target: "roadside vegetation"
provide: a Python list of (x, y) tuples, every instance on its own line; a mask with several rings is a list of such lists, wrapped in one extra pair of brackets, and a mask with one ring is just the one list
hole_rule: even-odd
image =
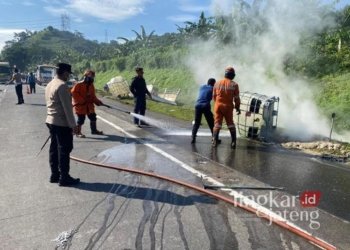
[(334, 121), (337, 127), (346, 130), (350, 130), (350, 73), (341, 73), (334, 75), (329, 75), (322, 78), (320, 83), (322, 92), (317, 96), (317, 101), (318, 105), (322, 108), (323, 112), (329, 116), (334, 112), (335, 113), (335, 117)]

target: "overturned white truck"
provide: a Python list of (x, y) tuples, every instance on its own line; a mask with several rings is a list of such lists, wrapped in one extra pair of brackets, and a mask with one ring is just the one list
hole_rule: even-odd
[(235, 119), (238, 132), (239, 132), (240, 136), (245, 137), (264, 140), (268, 140), (272, 138), (274, 132), (277, 127), (277, 122), (279, 103), (279, 97), (270, 97), (256, 93), (248, 92), (240, 92), (241, 106), (241, 115), (236, 115)]

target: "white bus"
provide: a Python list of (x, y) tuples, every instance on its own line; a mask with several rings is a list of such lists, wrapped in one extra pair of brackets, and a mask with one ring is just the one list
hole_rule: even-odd
[(37, 83), (40, 85), (45, 85), (49, 83), (54, 77), (56, 74), (56, 67), (51, 65), (38, 65), (37, 68), (35, 75)]
[(11, 79), (12, 75), (11, 68), (10, 69), (10, 64), (7, 62), (0, 62), (0, 83), (9, 83)]

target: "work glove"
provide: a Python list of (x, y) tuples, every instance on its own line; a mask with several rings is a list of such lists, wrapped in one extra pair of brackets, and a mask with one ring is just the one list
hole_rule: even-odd
[(237, 109), (236, 107), (236, 114), (239, 115), (241, 114), (241, 110), (239, 108)]

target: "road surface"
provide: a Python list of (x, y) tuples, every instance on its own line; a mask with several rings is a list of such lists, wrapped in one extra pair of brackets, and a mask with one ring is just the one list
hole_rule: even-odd
[[(74, 187), (62, 187), (49, 183), (48, 146), (36, 157), (49, 132), (44, 123), (46, 111), (44, 97), (44, 89), (37, 87), (37, 94), (25, 95), (25, 105), (16, 105), (14, 85), (0, 85), (0, 132), (1, 142), (0, 185), (1, 189), (0, 204), (0, 233), (1, 249), (61, 249), (65, 244), (67, 249), (318, 249), (305, 239), (254, 214), (199, 192), (159, 179), (94, 166), (71, 161), (71, 175), (81, 179), (82, 183)], [(110, 165), (139, 170), (173, 178), (200, 187), (205, 183), (209, 185), (220, 184), (247, 186), (284, 186), (286, 191), (247, 190), (225, 191), (213, 191), (231, 199), (239, 197), (241, 202), (246, 202), (246, 198), (271, 212), (271, 216), (280, 215), (294, 225), (342, 249), (350, 249), (348, 214), (349, 208), (349, 172), (344, 168), (313, 160), (308, 156), (284, 150), (276, 145), (266, 145), (241, 139), (235, 152), (228, 148), (228, 139), (223, 132), (223, 142), (218, 149), (212, 150), (209, 137), (199, 137), (196, 145), (190, 145), (190, 138), (181, 134), (188, 134), (189, 127), (186, 123), (155, 114), (147, 113), (151, 117), (171, 123), (169, 129), (135, 127), (132, 123), (132, 117), (128, 114), (102, 107), (98, 109), (98, 128), (104, 131), (104, 136), (90, 135), (88, 119), (82, 129), (88, 138), (74, 138), (74, 148), (72, 155), (79, 158)], [(307, 208), (300, 206), (296, 193), (312, 189), (320, 189), (323, 195), (318, 207)], [(103, 100), (109, 104), (131, 109), (109, 100)], [(341, 202), (339, 197), (345, 197)]]

